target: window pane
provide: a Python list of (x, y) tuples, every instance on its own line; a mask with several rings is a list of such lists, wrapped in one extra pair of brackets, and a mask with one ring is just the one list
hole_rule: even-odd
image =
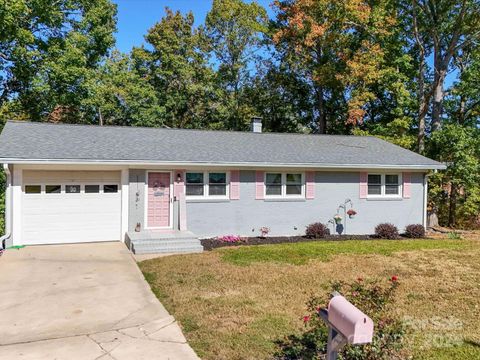
[(399, 186), (397, 185), (386, 185), (385, 190), (386, 194), (389, 195), (398, 195), (399, 193)]
[(201, 185), (191, 185), (187, 184), (186, 187), (186, 195), (189, 196), (203, 196), (204, 194), (204, 188), (203, 184)]
[(276, 184), (281, 185), (281, 174), (273, 173), (267, 173), (266, 176), (266, 183), (269, 184)]
[(61, 185), (46, 185), (45, 189), (46, 193), (61, 193)]
[(189, 184), (203, 184), (203, 173), (187, 173), (186, 176), (186, 183)]
[(301, 174), (287, 174), (286, 177), (287, 184), (301, 184)]
[(40, 194), (41, 192), (41, 186), (39, 185), (26, 185), (25, 188), (25, 193), (28, 194)]
[(209, 195), (217, 196), (222, 195), (226, 195), (226, 185), (209, 185)]
[(381, 175), (370, 175), (369, 173), (368, 178), (368, 184), (379, 185), (381, 184)]
[(300, 185), (287, 185), (286, 187), (286, 191), (287, 195), (301, 195), (302, 191), (302, 186)]
[(209, 183), (212, 184), (226, 184), (226, 173), (209, 173)]
[(118, 185), (104, 185), (104, 193), (117, 193), (118, 191)]
[(381, 195), (381, 185), (368, 185), (368, 194), (371, 195)]
[(281, 185), (266, 185), (266, 195), (281, 195)]
[(66, 193), (80, 193), (80, 185), (66, 185), (65, 187)]
[(398, 184), (399, 176), (397, 175), (386, 175), (385, 178), (386, 185), (396, 185)]
[(85, 185), (85, 193), (99, 193), (100, 189), (100, 186), (98, 185)]

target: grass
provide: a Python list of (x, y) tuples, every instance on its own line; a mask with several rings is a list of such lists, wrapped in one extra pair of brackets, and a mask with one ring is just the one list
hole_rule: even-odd
[(301, 319), (305, 311), (305, 303), (312, 294), (325, 295), (329, 290), (331, 280), (351, 281), (360, 276), (366, 278), (388, 278), (395, 273), (401, 281), (397, 300), (396, 315), (410, 323), (411, 333), (408, 338), (407, 349), (419, 359), (467, 359), (480, 358), (480, 261), (480, 240), (380, 240), (370, 241), (315, 242), (229, 248), (198, 254), (173, 256), (149, 260), (139, 264), (156, 295), (180, 323), (189, 342), (203, 359), (270, 359), (276, 350), (275, 342), (291, 334), (298, 334), (303, 328)]
[(429, 239), (424, 239), (420, 240), (400, 240), (396, 241), (388, 240), (367, 241), (363, 240), (339, 241), (326, 241), (299, 243), (292, 243), (281, 244), (274, 246), (269, 245), (253, 246), (245, 246), (234, 249), (221, 249), (222, 255), (222, 259), (227, 262), (238, 265), (248, 265), (258, 262), (271, 262), (286, 263), (298, 265), (306, 264), (310, 259), (317, 259), (323, 261), (328, 261), (332, 256), (337, 255), (358, 254), (356, 255), (377, 254), (388, 256), (399, 251), (404, 251), (442, 249), (446, 249), (457, 250), (465, 248), (466, 244), (456, 240), (445, 240), (441, 242)]

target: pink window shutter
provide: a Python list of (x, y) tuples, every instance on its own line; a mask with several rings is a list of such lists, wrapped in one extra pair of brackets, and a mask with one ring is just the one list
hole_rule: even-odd
[(315, 172), (311, 171), (313, 172), (307, 172), (306, 175), (306, 199), (314, 199), (315, 197)]
[(233, 200), (239, 200), (240, 198), (240, 174), (239, 170), (234, 170), (230, 172), (230, 199)]
[(405, 172), (402, 174), (403, 182), (403, 198), (411, 198), (411, 173)]
[(264, 171), (256, 171), (256, 198), (257, 200), (261, 200), (264, 199), (264, 173), (265, 175)]
[[(185, 170), (174, 170), (173, 178), (174, 184), (174, 195), (178, 200), (179, 198), (181, 193), (184, 193), (185, 186)], [(180, 173), (181, 180), (177, 181), (178, 176)]]
[(363, 199), (367, 198), (368, 192), (368, 175), (366, 172), (362, 172), (360, 173), (359, 186), (359, 196), (362, 200)]

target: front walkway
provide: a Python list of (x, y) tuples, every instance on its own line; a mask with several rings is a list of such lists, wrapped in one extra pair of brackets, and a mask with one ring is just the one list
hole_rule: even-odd
[(81, 360), (108, 359), (199, 359), (187, 343), (178, 325), (154, 296), (127, 248), (121, 243), (90, 244), (57, 245), (28, 247), (18, 250), (7, 250), (0, 260), (0, 359), (56, 359)]

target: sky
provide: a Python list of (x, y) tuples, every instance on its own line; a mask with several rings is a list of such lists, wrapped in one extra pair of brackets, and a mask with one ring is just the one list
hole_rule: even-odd
[[(178, 10), (185, 14), (191, 10), (195, 17), (195, 25), (203, 24), (206, 15), (211, 8), (212, 0), (114, 0), (112, 1), (118, 5), (118, 31), (116, 35), (118, 49), (123, 52), (129, 52), (133, 46), (140, 46), (144, 41), (144, 36), (150, 28), (164, 16), (164, 10), (167, 6), (173, 10)], [(274, 0), (257, 0), (257, 2), (263, 6), (271, 13), (270, 3)]]

